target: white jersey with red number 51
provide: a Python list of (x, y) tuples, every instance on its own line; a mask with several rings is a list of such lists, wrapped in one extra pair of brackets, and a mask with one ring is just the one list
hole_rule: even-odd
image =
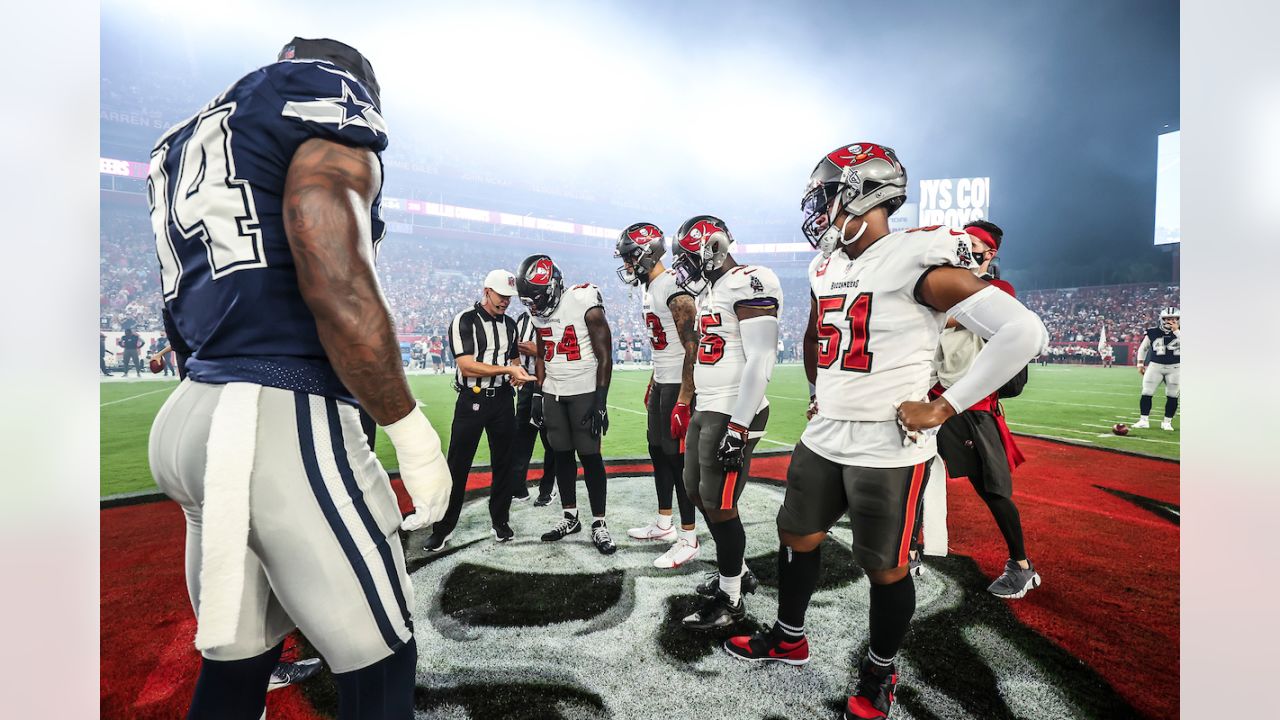
[(938, 226), (891, 233), (881, 238), (854, 260), (840, 250), (829, 258), (815, 257), (809, 268), (810, 287), (817, 306), (818, 339), (816, 397), (820, 416), (836, 420), (865, 421), (894, 420), (896, 406), (906, 400), (925, 400), (929, 387), (931, 367), (946, 315), (920, 303), (914, 295), (919, 281), (928, 271), (939, 266), (974, 267), (968, 234)]
[(530, 316), (542, 344), (545, 376), (542, 388), (547, 395), (568, 396), (595, 392), (598, 360), (591, 345), (585, 319), (586, 312), (596, 307), (603, 307), (602, 297), (598, 286), (587, 283), (571, 287), (565, 291), (557, 308), (546, 318)]
[(644, 291), (643, 300), (644, 321), (648, 330), (652, 351), (654, 382), (661, 384), (677, 384), (681, 382), (684, 358), (685, 353), (669, 305), (670, 300), (678, 295), (691, 295), (676, 284), (673, 273), (668, 268), (652, 280)]
[[(699, 342), (697, 362), (695, 366), (696, 401), (698, 410), (731, 414), (735, 406), (746, 358), (743, 348), (736, 310), (739, 305), (776, 305), (778, 316), (782, 314), (783, 295), (778, 278), (772, 270), (760, 266), (740, 265), (732, 268), (714, 282), (697, 298)], [(764, 397), (756, 413), (769, 405)]]

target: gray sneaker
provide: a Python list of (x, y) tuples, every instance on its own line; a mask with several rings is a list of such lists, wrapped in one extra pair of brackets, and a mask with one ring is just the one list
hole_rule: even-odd
[(1006, 564), (1003, 574), (999, 577), (988, 587), (988, 591), (996, 596), (1008, 599), (1015, 599), (1022, 598), (1030, 590), (1041, 586), (1041, 578), (1029, 560), (1027, 569), (1023, 569), (1014, 561), (1010, 559)]

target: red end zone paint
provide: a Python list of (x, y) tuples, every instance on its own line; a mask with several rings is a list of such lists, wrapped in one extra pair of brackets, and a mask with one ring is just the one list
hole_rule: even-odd
[[(1179, 465), (1030, 438), (1018, 438), (1028, 460), (1016, 473), (1015, 488), (1029, 553), (1043, 577), (1045, 586), (1010, 604), (1018, 619), (1097, 671), (1141, 712), (1150, 717), (1177, 717), (1179, 701), (1178, 589), (1179, 528), (1131, 503), (1094, 487), (1099, 485), (1175, 504), (1179, 503)], [(200, 660), (192, 645), (195, 629), (183, 576), (184, 524), (182, 513), (174, 503), (162, 501), (101, 511), (101, 713), (104, 718), (181, 718), (193, 688)], [(989, 514), (965, 479), (952, 479), (948, 486), (951, 553), (971, 556), (992, 579), (1000, 572), (1008, 554)], [(269, 694), (268, 717), (286, 720), (319, 718), (296, 687)], [(754, 457), (752, 476), (785, 481), (789, 455)], [(649, 463), (609, 464), (609, 474), (651, 473)], [(472, 473), (467, 489), (489, 486), (489, 473)], [(411, 508), (399, 482), (395, 482), (403, 510)]]

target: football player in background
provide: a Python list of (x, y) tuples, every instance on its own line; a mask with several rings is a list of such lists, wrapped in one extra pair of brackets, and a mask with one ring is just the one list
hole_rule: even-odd
[(516, 274), (517, 294), (528, 309), (537, 332), (538, 355), (535, 366), (538, 389), (532, 398), (531, 415), (536, 427), (545, 424), (547, 439), (555, 455), (555, 471), (565, 516), (541, 540), (556, 541), (582, 530), (576, 506), (576, 478), (579, 459), (582, 464), (592, 515), (591, 538), (596, 550), (608, 556), (617, 550), (606, 523), (606, 473), (601, 451), (601, 438), (608, 431), (607, 397), (612, 374), (611, 337), (599, 288), (587, 282), (565, 289), (561, 272), (549, 256), (540, 254), (525, 258)]
[(717, 630), (742, 621), (747, 613), (742, 595), (759, 585), (745, 568), (746, 535), (737, 504), (749, 475), (752, 454), (767, 425), (769, 409), (765, 391), (776, 360), (778, 317), (782, 311), (783, 295), (777, 276), (768, 268), (738, 264), (731, 254), (733, 238), (723, 220), (709, 215), (698, 215), (682, 223), (673, 242), (675, 284), (696, 297), (699, 337), (694, 379), (698, 394), (686, 437), (685, 489), (693, 503), (701, 508), (715, 543), (718, 571), (696, 589), (708, 599), (698, 611), (682, 619), (684, 627), (696, 630)]
[[(891, 712), (897, 679), (894, 661), (915, 609), (915, 588), (908, 570), (908, 553), (915, 512), (936, 447), (931, 429), (995, 391), (1044, 347), (1048, 335), (1039, 319), (1010, 296), (973, 275), (969, 235), (939, 227), (889, 233), (888, 219), (906, 198), (907, 174), (892, 149), (867, 142), (840, 147), (819, 160), (802, 201), (804, 234), (821, 253), (810, 265), (811, 309), (804, 342), (806, 375), (814, 386), (809, 423), (793, 454), (784, 501), (779, 513), (779, 605), (777, 622), (766, 632), (728, 639), (724, 648), (738, 659), (805, 664), (810, 659), (803, 618), (820, 573), (820, 545), (841, 515), (848, 513), (853, 528), (852, 553), (870, 580), (869, 652), (860, 664), (856, 693), (847, 700), (844, 718), (884, 718)], [(924, 403), (940, 331), (949, 314), (988, 341), (969, 372), (937, 399)]]
[[(696, 309), (692, 294), (676, 285), (674, 276), (661, 262), (665, 249), (662, 231), (653, 223), (635, 223), (622, 231), (616, 242), (614, 255), (624, 262), (617, 272), (624, 284), (643, 287), (643, 319), (650, 335), (653, 369), (645, 394), (649, 454), (653, 463), (658, 505), (657, 517), (647, 526), (628, 529), (628, 536), (640, 540), (675, 540), (669, 549), (653, 562), (656, 567), (666, 569), (678, 567), (698, 557), (701, 552), (696, 531), (696, 511), (683, 484), (684, 444), (694, 398), (694, 364), (698, 339), (694, 327)], [(674, 491), (680, 509), (680, 529), (675, 529), (672, 520), (672, 496)]]
[[(417, 654), (409, 608), (415, 606), (397, 530), (420, 528), (443, 515), (450, 480), (438, 437), (410, 393), (389, 311), (373, 267), (375, 244), (382, 236), (380, 155), (388, 143), (376, 79), (369, 62), (354, 49), (336, 41), (293, 39), (274, 63), (251, 72), (159, 140), (151, 156), (148, 191), (170, 341), (188, 356), (182, 382), (158, 413), (150, 435), (150, 465), (158, 486), (182, 507), (187, 519), (187, 584), (198, 621), (195, 643), (203, 658), (188, 718), (259, 719), (272, 670), (295, 623), (320, 652), (336, 675), (340, 718), (412, 718)], [(360, 407), (383, 426), (397, 452), (400, 472), (417, 511), (402, 523), (395, 494), (360, 425)]]
[(1173, 431), (1172, 420), (1177, 410), (1180, 391), (1180, 310), (1175, 307), (1167, 307), (1161, 310), (1159, 327), (1147, 328), (1137, 353), (1138, 372), (1142, 375), (1142, 385), (1140, 401), (1140, 419), (1134, 423), (1133, 428), (1150, 428), (1149, 419), (1155, 392), (1162, 381), (1165, 385), (1166, 402), (1161, 430)]

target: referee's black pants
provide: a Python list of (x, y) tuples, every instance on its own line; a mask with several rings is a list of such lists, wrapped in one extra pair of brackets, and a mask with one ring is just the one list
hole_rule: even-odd
[(492, 523), (496, 525), (508, 523), (512, 493), (510, 485), (511, 475), (509, 466), (510, 450), (515, 438), (515, 419), (512, 388), (508, 385), (475, 393), (470, 387), (459, 391), (453, 420), (447, 460), (452, 480), (449, 505), (444, 517), (432, 527), (436, 535), (447, 535), (456, 527), (465, 494), (465, 488), (482, 432), (487, 435), (491, 458), (492, 480), (490, 492), (489, 507)]
[(554, 464), (554, 453), (550, 451), (545, 430), (534, 427), (531, 423), (533, 388), (532, 384), (526, 384), (517, 391), (515, 442), (510, 460), (510, 466), (513, 477), (510, 488), (513, 495), (524, 497), (527, 492), (526, 486), (528, 470), (538, 438), (541, 438), (544, 455), (541, 480), (539, 486), (539, 496), (549, 496), (556, 484)]

